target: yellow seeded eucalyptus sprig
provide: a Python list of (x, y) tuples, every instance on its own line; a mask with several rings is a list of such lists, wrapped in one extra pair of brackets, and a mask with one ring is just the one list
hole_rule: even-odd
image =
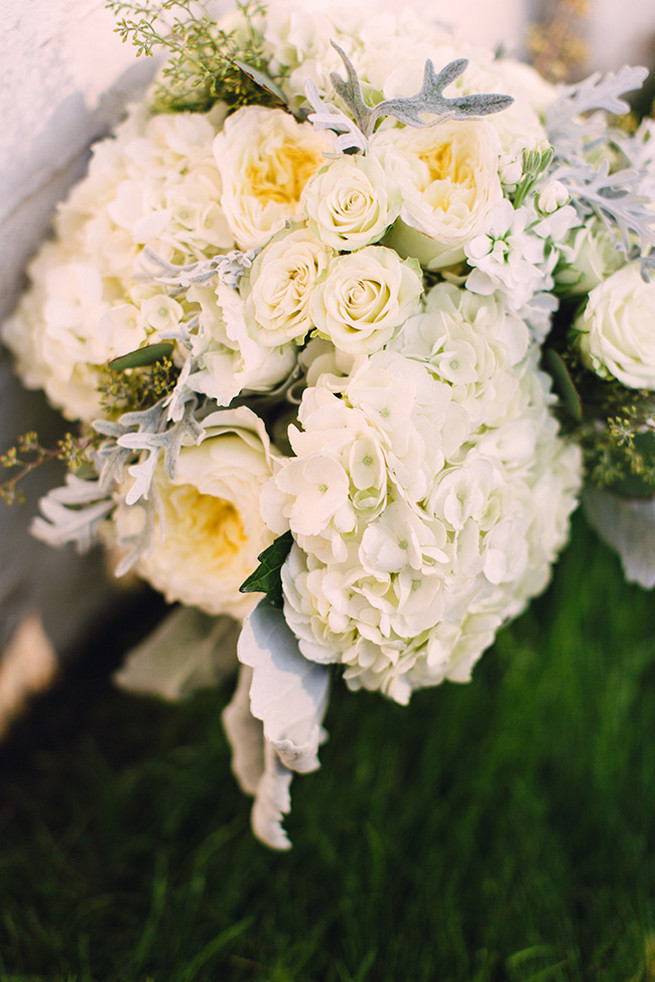
[[(207, 111), (218, 102), (225, 102), (232, 111), (245, 105), (279, 106), (279, 100), (271, 89), (260, 84), (259, 77), (268, 77), (268, 67), (263, 54), (262, 38), (254, 24), (255, 17), (263, 15), (264, 7), (260, 0), (247, 0), (237, 3), (245, 24), (245, 30), (225, 31), (193, 0), (168, 0), (137, 2), (130, 0), (107, 0), (106, 5), (117, 17), (116, 30), (124, 41), (131, 41), (137, 50), (137, 56), (152, 56), (158, 49), (168, 54), (168, 61), (162, 71), (162, 77), (156, 88), (152, 107), (156, 112)], [(243, 71), (246, 65), (252, 72)]]
[(76, 470), (89, 462), (88, 451), (94, 443), (99, 442), (96, 434), (76, 437), (69, 432), (58, 441), (55, 448), (47, 448), (41, 445), (36, 431), (29, 431), (18, 437), (16, 444), (0, 455), (0, 467), (19, 471), (0, 484), (0, 499), (8, 504), (23, 503), (25, 499), (23, 491), (17, 485), (35, 469), (50, 461), (57, 460), (65, 463), (69, 470)]

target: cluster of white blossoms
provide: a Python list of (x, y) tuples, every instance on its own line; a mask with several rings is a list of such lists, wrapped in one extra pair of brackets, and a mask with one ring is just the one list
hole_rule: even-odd
[[(500, 623), (545, 584), (547, 565), (564, 539), (575, 466), (553, 495), (548, 539), (540, 547), (535, 488), (575, 454), (560, 441), (529, 336), (535, 325), (524, 315), (558, 260), (553, 238), (564, 240), (571, 224), (566, 193), (540, 212), (533, 195), (517, 212), (508, 197), (521, 172), (522, 152), (548, 146), (543, 112), (554, 90), (524, 66), (456, 42), (442, 27), (426, 25), (413, 14), (374, 16), (366, 5), (331, 8), (274, 1), (253, 20), (272, 74), (280, 73), (291, 107), (300, 107), (307, 82), (313, 83), (315, 117), (250, 104), (230, 114), (220, 102), (210, 111), (151, 115), (143, 104), (94, 149), (89, 170), (57, 212), (53, 235), (30, 265), (31, 286), (2, 330), (26, 385), (42, 388), (67, 417), (93, 423), (108, 440), (99, 459), (101, 491), (116, 499), (109, 533), (142, 574), (171, 599), (242, 617), (255, 603), (237, 589), (272, 536), (290, 530), (297, 541), (284, 573), (288, 615), (309, 657), (345, 662), (348, 679), (404, 699), (415, 686), (465, 675)], [(425, 60), (440, 68), (465, 55), (470, 69), (454, 71), (448, 94), (465, 99), (488, 90), (509, 94), (504, 110), (414, 127), (389, 115), (365, 137), (352, 122), (359, 152), (340, 152), (345, 102), (332, 103), (330, 72), (345, 70), (334, 42), (344, 50), (369, 102), (405, 100), (421, 88)], [(178, 379), (160, 409), (124, 417), (106, 394), (112, 361), (165, 341)], [(267, 490), (262, 518), (254, 495), (232, 494), (219, 473), (243, 460), (243, 483), (258, 487), (273, 471), (265, 424), (279, 437), (286, 389), (306, 385), (298, 418), (305, 432), (291, 428), (289, 459), (273, 448), (279, 501)], [(256, 422), (233, 427), (234, 399), (245, 401)], [(468, 481), (472, 489), (456, 522), (451, 507)], [(508, 209), (517, 232), (515, 245), (502, 226)], [(413, 544), (402, 565), (393, 538)], [(244, 438), (259, 462), (233, 450)], [(251, 398), (280, 390), (259, 410)], [(426, 294), (424, 271), (442, 282)], [(218, 438), (221, 412), (232, 436)], [(376, 416), (378, 395), (389, 417)], [(502, 573), (497, 555), (509, 549)], [(226, 22), (240, 29), (241, 12)], [(521, 455), (532, 445), (530, 467)]]
[[(37, 533), (55, 543), (103, 538), (170, 600), (245, 620), (239, 657), (252, 676), (251, 707), (266, 741), (261, 788), (248, 777), (261, 834), (275, 841), (291, 770), (311, 770), (322, 731), (317, 707), (293, 708), (312, 692), (324, 708), (326, 664), (339, 663), (349, 687), (377, 690), (404, 704), (416, 688), (465, 679), (498, 630), (546, 586), (555, 556), (565, 543), (582, 478), (580, 448), (560, 433), (548, 376), (539, 367), (546, 340), (567, 395), (583, 370), (633, 389), (655, 388), (655, 346), (653, 339), (655, 209), (655, 129), (645, 123), (632, 136), (611, 127), (606, 114), (622, 111), (621, 95), (644, 80), (639, 68), (558, 91), (526, 65), (462, 43), (412, 10), (381, 14), (372, 3), (329, 4), (324, 0), (273, 0), (252, 14), (245, 5), (224, 21), (260, 66), (234, 90), (220, 92), (211, 111), (155, 114), (146, 98), (110, 136), (95, 146), (87, 175), (58, 209), (53, 232), (29, 267), (31, 285), (1, 333), (27, 386), (42, 389), (67, 418), (87, 423), (95, 480), (74, 478), (46, 499)], [(294, 697), (276, 694), (274, 723), (263, 691), (280, 684), (279, 672), (298, 681)], [(256, 594), (239, 590), (250, 576), (280, 609), (263, 613)], [(230, 727), (243, 726), (244, 684), (240, 686)], [(251, 104), (241, 98), (251, 83), (259, 87)]]
[(449, 680), (468, 680), (472, 666), (492, 640), (499, 626), (545, 586), (554, 557), (565, 541), (579, 483), (578, 448), (557, 438), (547, 378), (536, 370), (536, 351), (528, 342), (527, 329), (493, 299), (481, 298), (444, 283), (429, 291), (423, 312), (409, 319), (393, 345), (366, 358), (357, 358), (347, 376), (325, 372), (303, 395), (297, 428), (290, 435), (294, 457), (280, 461), (261, 498), (265, 520), (276, 534), (291, 529), (295, 543), (282, 574), (286, 621), (300, 640), (301, 653), (313, 661), (342, 663), (349, 686), (379, 689), (398, 701), (407, 702), (413, 689)]

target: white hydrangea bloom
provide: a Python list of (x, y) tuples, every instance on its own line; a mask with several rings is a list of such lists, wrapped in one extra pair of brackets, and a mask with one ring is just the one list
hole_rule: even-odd
[(304, 394), (298, 418), (303, 429), (291, 428), (290, 439), (295, 457), (281, 462), (262, 494), (263, 517), (276, 535), (290, 528), (296, 541), (282, 573), (286, 617), (306, 658), (321, 662), (340, 662), (350, 688), (380, 689), (399, 702), (407, 702), (413, 689), (450, 679), (463, 681), (502, 623), (545, 586), (555, 554), (565, 541), (580, 479), (579, 451), (561, 441), (548, 407), (551, 401), (547, 377), (536, 370), (537, 350), (528, 344), (527, 329), (499, 303), (442, 283), (428, 295), (425, 312), (409, 320), (390, 349), (357, 358), (347, 376), (322, 374)]
[(95, 146), (87, 176), (73, 189), (68, 199), (59, 207), (55, 222), (55, 240), (44, 245), (28, 270), (33, 285), (3, 329), (2, 338), (15, 353), (19, 373), (27, 386), (43, 388), (51, 401), (70, 418), (92, 420), (101, 414), (97, 369), (111, 359), (133, 350), (148, 340), (175, 334), (191, 313), (187, 303), (171, 300), (156, 282), (147, 282), (140, 256), (145, 244), (164, 258), (185, 264), (234, 247), (234, 240), (218, 203), (222, 186), (211, 148), (223, 115), (221, 109), (208, 114), (183, 113), (148, 117), (140, 107), (108, 138)]

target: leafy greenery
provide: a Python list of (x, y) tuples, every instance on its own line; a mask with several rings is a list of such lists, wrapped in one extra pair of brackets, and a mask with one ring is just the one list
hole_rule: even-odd
[(24, 495), (18, 484), (33, 471), (47, 462), (58, 460), (66, 463), (69, 469), (75, 471), (89, 464), (88, 452), (96, 437), (85, 435), (79, 438), (68, 433), (58, 440), (55, 449), (42, 446), (36, 431), (30, 431), (19, 436), (17, 442), (0, 455), (0, 467), (14, 471), (11, 476), (0, 484), (0, 500), (8, 504), (24, 501)]
[(519, 208), (533, 189), (537, 181), (550, 165), (554, 156), (554, 150), (551, 146), (542, 151), (537, 150), (523, 151), (522, 160), (522, 174), (514, 192), (510, 197), (515, 208)]
[(125, 355), (113, 359), (108, 363), (108, 367), (114, 371), (124, 371), (128, 369), (146, 367), (150, 366), (167, 358), (173, 353), (174, 348), (174, 344), (169, 342), (163, 342), (145, 345), (132, 351)]
[[(154, 94), (153, 107), (157, 112), (206, 111), (219, 101), (225, 103), (233, 110), (245, 105), (279, 105), (279, 100), (274, 90), (279, 79), (270, 79), (262, 47), (262, 40), (254, 24), (255, 18), (263, 13), (263, 5), (257, 0), (246, 0), (236, 4), (244, 19), (244, 28), (227, 31), (220, 28), (198, 0), (106, 0), (107, 6), (118, 18), (116, 29), (124, 41), (130, 40), (137, 50), (137, 55), (151, 56), (160, 49), (169, 56)], [(267, 86), (261, 85), (261, 75), (269, 81)]]
[[(0, 794), (0, 979), (64, 982), (405, 982), (648, 982), (655, 971), (655, 675), (652, 639), (652, 595), (624, 583), (615, 557), (588, 532), (581, 516), (550, 591), (502, 634), (480, 663), (471, 684), (418, 692), (408, 709), (336, 684), (326, 724), (331, 736), (322, 751), (322, 770), (295, 781), (289, 827), (295, 846), (290, 854), (272, 854), (251, 838), (248, 800), (236, 788), (219, 717), (232, 686), (172, 706), (128, 696), (97, 680), (102, 665), (118, 656), (96, 644), (59, 692), (45, 699), (3, 752)], [(116, 621), (103, 643), (116, 645)]]
[[(655, 414), (655, 401), (652, 391), (628, 389), (615, 379), (605, 380), (580, 365), (575, 347), (575, 336), (569, 331), (569, 343), (559, 351), (549, 347), (544, 351), (543, 368), (551, 374), (554, 389), (560, 398), (559, 411), (563, 427), (581, 446), (587, 479), (592, 483), (628, 497), (652, 497), (655, 493), (655, 430), (652, 425)], [(552, 340), (558, 344), (556, 329)], [(566, 345), (566, 340), (560, 339), (560, 345)]]
[(240, 588), (240, 592), (261, 592), (265, 594), (265, 598), (273, 607), (282, 608), (283, 604), (283, 599), (281, 579), (281, 569), (293, 545), (292, 533), (288, 531), (279, 537), (265, 550), (257, 557), (261, 565), (247, 578)]
[[(154, 362), (139, 367), (125, 368), (116, 366), (112, 361), (98, 371), (98, 389), (102, 397), (101, 404), (107, 413), (112, 416), (126, 412), (147, 409), (172, 392), (179, 376), (179, 370), (165, 353)], [(153, 345), (154, 348), (168, 348), (168, 345)], [(148, 352), (151, 348), (143, 348), (138, 351)]]

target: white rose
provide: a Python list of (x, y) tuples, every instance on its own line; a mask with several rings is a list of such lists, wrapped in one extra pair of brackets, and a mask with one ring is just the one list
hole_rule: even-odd
[(261, 251), (255, 260), (250, 275), (250, 290), (245, 302), (245, 316), (251, 336), (264, 346), (275, 347), (294, 340), (301, 341), (314, 325), (309, 308), (317, 279), (327, 267), (332, 254), (309, 230), (303, 228), (287, 233), (281, 233)]
[(399, 220), (394, 226), (387, 241), (400, 255), (416, 257), (423, 266), (431, 270), (444, 268), (464, 259), (463, 247), (475, 237), (488, 231), (494, 208), (502, 201), (503, 195), (498, 171), (500, 144), (493, 127), (484, 120), (459, 120), (416, 129), (407, 128), (390, 130), (380, 135), (378, 145), (387, 148), (387, 164), (402, 189), (403, 203)]
[(370, 353), (379, 349), (391, 339), (395, 331), (416, 309), (422, 290), (420, 270), (411, 262), (401, 262), (392, 250), (376, 246), (369, 246), (357, 252), (336, 258), (330, 265), (326, 276), (316, 289), (312, 304), (312, 315), (319, 334), (328, 338), (341, 351), (356, 353)]
[(307, 184), (303, 193), (302, 202), (312, 229), (322, 242), (338, 251), (352, 251), (378, 241), (398, 216), (400, 209), (399, 187), (391, 183), (384, 169), (373, 154), (365, 156), (344, 155), (320, 170)]
[(586, 307), (574, 325), (574, 330), (580, 332), (579, 343), (583, 359), (590, 368), (603, 378), (614, 377), (630, 388), (643, 389), (655, 389), (655, 332), (653, 328), (653, 313), (655, 309), (655, 278), (646, 283), (641, 276), (639, 263), (625, 265), (592, 290)]
[[(244, 617), (256, 603), (256, 595), (239, 593), (239, 587), (257, 566), (257, 557), (273, 540), (261, 517), (259, 499), (261, 488), (272, 473), (269, 441), (261, 420), (248, 408), (215, 412), (205, 420), (206, 434), (199, 446), (181, 448), (175, 478), (170, 480), (160, 468), (154, 482), (161, 502), (161, 519), (157, 517), (154, 547), (139, 561), (138, 572), (171, 602), (176, 601), (198, 607), (211, 615), (228, 614), (237, 618)], [(143, 517), (142, 507), (121, 505), (117, 510), (116, 525), (119, 537), (129, 534)]]
[(240, 248), (245, 250), (260, 246), (284, 226), (285, 222), (297, 216), (301, 195), (306, 183), (324, 162), (323, 153), (331, 147), (330, 139), (325, 132), (316, 131), (310, 123), (299, 124), (288, 112), (250, 106), (241, 109), (226, 120), (223, 132), (219, 133), (214, 142), (214, 156), (223, 181), (221, 205), (229, 226)]
[(624, 265), (624, 255), (612, 240), (606, 227), (601, 220), (593, 218), (583, 227), (575, 228), (571, 233), (568, 241), (561, 246), (561, 258), (555, 272), (555, 279), (558, 286), (565, 289), (567, 294), (577, 296), (588, 293), (610, 275)]

